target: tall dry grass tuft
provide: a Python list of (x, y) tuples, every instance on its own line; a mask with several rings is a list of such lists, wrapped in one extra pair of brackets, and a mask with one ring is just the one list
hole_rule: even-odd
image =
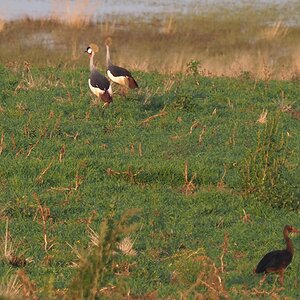
[(102, 37), (105, 37), (107, 41), (108, 39), (111, 46), (112, 40), (111, 36), (113, 36), (116, 30), (116, 24), (115, 20), (113, 21), (108, 21), (107, 18), (104, 22), (100, 23), (100, 30)]
[(176, 33), (176, 27), (174, 17), (173, 15), (172, 15), (165, 19), (162, 27), (160, 31), (166, 36), (170, 36)]
[(10, 265), (16, 267), (23, 267), (25, 266), (27, 262), (31, 262), (33, 260), (29, 259), (25, 259), (24, 253), (20, 253), (19, 247), (16, 242), (15, 244), (12, 240), (9, 230), (9, 221), (7, 217), (6, 222), (6, 230), (5, 234), (3, 238), (0, 238), (0, 241), (2, 246), (0, 249), (0, 259), (6, 262)]
[(61, 1), (53, 0), (52, 3), (53, 11), (51, 19), (56, 22), (66, 24), (72, 32), (68, 32), (67, 38), (70, 42), (70, 51), (72, 60), (78, 60), (80, 57), (78, 49), (81, 48), (80, 42), (80, 35), (82, 35), (82, 31), (86, 29), (92, 22), (93, 11), (93, 7), (89, 0), (75, 0), (73, 1), (69, 0), (65, 1), (65, 7), (63, 15), (58, 14), (57, 11), (58, 11), (57, 7), (62, 6)]
[(294, 66), (294, 70), (293, 70), (298, 76), (299, 78), (300, 76), (300, 43), (298, 46), (293, 49), (291, 56), (292, 61)]
[(262, 33), (262, 37), (267, 40), (269, 41), (273, 41), (274, 39), (283, 38), (287, 35), (288, 31), (289, 30), (287, 26), (286, 27), (282, 21), (279, 21), (275, 23), (274, 22), (273, 26), (263, 29)]
[(61, 1), (56, 0), (52, 0), (52, 9), (53, 7), (52, 17), (54, 20), (58, 20), (68, 25), (73, 28), (77, 29), (81, 29), (85, 27), (91, 23), (93, 8), (89, 0), (75, 0), (73, 1), (69, 0), (65, 1), (65, 10), (63, 16), (60, 16), (57, 12), (57, 8), (62, 5)]
[(89, 247), (83, 252), (73, 249), (77, 256), (78, 262), (73, 265), (77, 265), (77, 273), (74, 277), (67, 295), (66, 299), (98, 299), (103, 290), (106, 290), (111, 280), (108, 281), (108, 277), (114, 275), (113, 270), (113, 265), (115, 253), (120, 252), (127, 255), (134, 255), (133, 244), (130, 240), (123, 240), (120, 242), (122, 236), (127, 235), (137, 230), (137, 224), (130, 221), (141, 210), (137, 209), (130, 209), (122, 214), (119, 220), (115, 220), (114, 212), (111, 212), (107, 217), (103, 219), (98, 232), (96, 232), (89, 227), (90, 243)]
[[(164, 15), (154, 19), (146, 18), (143, 22), (140, 18), (110, 17), (96, 23), (93, 19), (93, 5), (97, 1), (79, 0), (67, 0), (63, 2), (56, 0), (52, 0), (53, 12), (51, 19), (35, 20), (22, 19), (13, 25), (0, 23), (0, 29), (7, 35), (5, 40), (13, 39), (15, 43), (14, 47), (7, 48), (4, 39), (0, 41), (0, 63), (4, 64), (14, 59), (19, 63), (25, 60), (29, 61), (33, 64), (44, 64), (56, 65), (64, 61), (74, 66), (86, 66), (86, 60), (82, 60), (84, 47), (91, 41), (95, 40), (103, 46), (106, 36), (114, 37), (115, 60), (131, 70), (150, 71), (156, 71), (167, 74), (181, 72), (186, 72), (186, 65), (192, 61), (201, 61), (201, 76), (224, 76), (235, 77), (246, 71), (261, 79), (266, 78), (266, 66), (271, 72), (272, 79), (289, 79), (299, 77), (300, 59), (299, 52), (299, 34), (300, 28), (298, 24), (291, 26), (281, 17), (279, 22), (274, 22), (279, 16), (275, 14), (268, 15), (263, 11), (254, 11), (244, 8), (227, 16), (223, 12), (219, 12), (196, 15)], [(27, 51), (20, 51), (24, 46)], [(31, 82), (27, 79), (27, 87)], [(36, 77), (33, 84), (37, 85)], [(104, 65), (102, 58), (100, 64)], [(35, 47), (42, 44), (43, 47)]]
[(199, 264), (201, 266), (201, 270), (198, 275), (196, 280), (183, 294), (183, 299), (190, 299), (192, 294), (195, 298), (193, 299), (201, 299), (204, 295), (198, 292), (197, 291), (197, 287), (204, 286), (207, 290), (206, 294), (209, 299), (229, 299), (228, 293), (224, 285), (221, 274), (220, 270), (215, 264), (213, 260), (207, 256), (203, 255), (194, 258), (193, 261), (195, 264)]
[(10, 300), (14, 300), (21, 299), (21, 293), (22, 285), (19, 281), (18, 275), (11, 275), (13, 276), (1, 278), (3, 279), (1, 280), (0, 285), (0, 299)]

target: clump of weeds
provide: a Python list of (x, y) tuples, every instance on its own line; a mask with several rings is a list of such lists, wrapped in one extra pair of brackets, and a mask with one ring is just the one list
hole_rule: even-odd
[(287, 166), (289, 152), (287, 135), (280, 129), (280, 115), (278, 114), (267, 121), (261, 122), (265, 128), (259, 130), (257, 134), (257, 143), (255, 147), (244, 161), (242, 171), (245, 193), (249, 195), (253, 195), (260, 200), (277, 207), (287, 207), (297, 209), (299, 205), (296, 200), (293, 186), (289, 182), (289, 170)]

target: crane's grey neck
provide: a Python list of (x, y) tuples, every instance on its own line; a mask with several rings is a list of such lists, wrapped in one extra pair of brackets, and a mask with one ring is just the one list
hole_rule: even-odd
[(94, 52), (92, 52), (92, 54), (90, 56), (90, 71), (94, 71), (93, 70), (95, 67), (93, 60), (94, 56)]
[(294, 252), (294, 248), (291, 240), (288, 235), (289, 233), (287, 229), (285, 229), (284, 232), (284, 238), (286, 242), (286, 250), (292, 254), (292, 256)]
[(109, 46), (107, 44), (106, 46), (106, 64), (107, 68), (112, 65), (112, 62), (110, 58)]

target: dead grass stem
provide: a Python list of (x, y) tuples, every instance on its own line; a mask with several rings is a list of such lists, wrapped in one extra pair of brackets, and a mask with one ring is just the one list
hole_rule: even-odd
[[(228, 292), (225, 288), (225, 285), (223, 279), (223, 275), (225, 268), (224, 258), (228, 250), (228, 236), (226, 233), (224, 236), (224, 241), (221, 247), (222, 251), (220, 255), (220, 262), (221, 266), (217, 267), (215, 263), (211, 258), (206, 255), (196, 255), (196, 253), (189, 255), (185, 257), (185, 262), (188, 258), (194, 264), (199, 265), (200, 270), (195, 281), (182, 293), (182, 299), (189, 299), (192, 297), (197, 298), (208, 297), (208, 299), (230, 299)], [(208, 291), (204, 295), (197, 291), (197, 287), (201, 286), (205, 287)], [(182, 271), (178, 270), (179, 274)]]
[(4, 139), (4, 132), (2, 132), (0, 140), (0, 156), (5, 148)]
[(277, 21), (270, 27), (263, 29), (262, 34), (263, 38), (264, 38), (269, 41), (280, 38), (284, 38), (287, 34), (289, 29), (288, 29), (287, 25), (286, 27), (282, 21)]
[(48, 253), (48, 251), (54, 246), (53, 241), (54, 240), (49, 238), (48, 230), (48, 226), (50, 215), (50, 207), (49, 209), (46, 205), (42, 206), (41, 202), (37, 194), (35, 192), (34, 194), (34, 198), (36, 201), (38, 206), (36, 216), (35, 214), (34, 220), (36, 217), (38, 212), (39, 212), (42, 222), (43, 233), (44, 245), (44, 250), (47, 255)]
[(17, 273), (19, 279), (21, 280), (22, 284), (22, 291), (24, 299), (37, 300), (40, 298), (37, 296), (37, 292), (36, 288), (35, 283), (30, 280), (23, 269), (19, 269)]
[(188, 174), (188, 163), (189, 162), (185, 161), (184, 170), (184, 184), (182, 188), (182, 192), (187, 196), (191, 194), (195, 191), (197, 187), (194, 181), (196, 177), (196, 173), (195, 175), (194, 173), (189, 181)]
[(126, 171), (117, 171), (110, 168), (109, 167), (106, 171), (109, 176), (120, 175), (126, 175), (126, 177), (130, 179), (130, 181), (136, 184), (137, 183), (136, 178), (143, 170), (139, 170), (138, 172), (133, 172), (131, 166), (128, 166), (128, 170)]
[(20, 253), (19, 249), (19, 245), (18, 245), (12, 241), (9, 231), (9, 220), (10, 219), (6, 218), (6, 229), (4, 237), (5, 238), (1, 238), (0, 241), (2, 242), (3, 248), (1, 248), (1, 256), (6, 262), (12, 266), (17, 267), (23, 267), (25, 266), (27, 262), (31, 262), (33, 260), (29, 259), (26, 259), (23, 253)]
[(40, 174), (36, 177), (36, 181), (39, 183), (42, 183), (44, 180), (44, 176), (48, 171), (51, 167), (55, 160), (54, 156), (46, 168), (43, 169)]

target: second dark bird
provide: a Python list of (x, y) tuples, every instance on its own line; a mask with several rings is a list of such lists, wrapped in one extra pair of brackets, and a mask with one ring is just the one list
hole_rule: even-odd
[(272, 251), (266, 254), (260, 261), (254, 271), (256, 273), (265, 273), (260, 283), (261, 285), (266, 278), (267, 274), (272, 273), (270, 272), (276, 273), (280, 275), (280, 282), (282, 286), (283, 284), (284, 271), (287, 267), (292, 261), (294, 252), (294, 248), (291, 240), (289, 237), (289, 233), (300, 233), (299, 230), (289, 225), (285, 225), (283, 232), (284, 237), (286, 244), (286, 248), (283, 250), (278, 250)]

